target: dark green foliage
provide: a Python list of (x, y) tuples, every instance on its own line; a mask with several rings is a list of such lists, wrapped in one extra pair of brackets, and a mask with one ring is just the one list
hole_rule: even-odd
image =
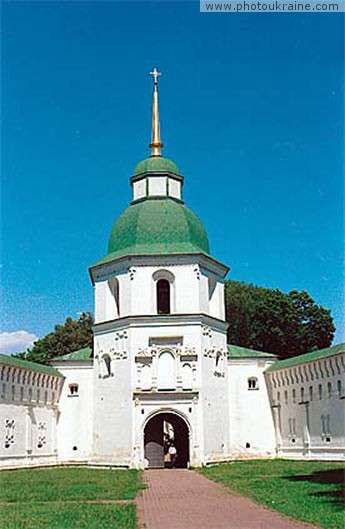
[(93, 318), (91, 312), (84, 312), (75, 320), (68, 316), (63, 325), (56, 325), (54, 331), (43, 338), (36, 341), (31, 349), (24, 353), (20, 353), (15, 356), (26, 360), (46, 364), (53, 358), (59, 356), (87, 347), (92, 347), (92, 332)]
[(226, 281), (225, 288), (226, 312), (226, 319), (229, 324), (228, 335), (228, 342), (232, 344), (278, 354), (282, 359), (330, 346), (333, 338), (335, 329), (330, 311), (316, 304), (306, 291), (292, 291), (287, 294), (277, 289), (270, 289), (247, 284), (237, 281)]

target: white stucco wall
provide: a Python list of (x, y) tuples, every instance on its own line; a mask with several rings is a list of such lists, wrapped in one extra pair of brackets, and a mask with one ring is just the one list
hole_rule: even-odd
[[(95, 322), (109, 321), (121, 317), (136, 315), (157, 315), (157, 303), (156, 282), (158, 278), (165, 278), (164, 272), (170, 282), (170, 305), (172, 314), (204, 313), (223, 320), (225, 316), (224, 309), (224, 287), (222, 278), (214, 272), (218, 266), (212, 263), (213, 271), (208, 270), (205, 266), (206, 260), (201, 267), (192, 257), (189, 262), (184, 264), (170, 264), (162, 263), (160, 258), (155, 259), (151, 257), (147, 264), (141, 258), (139, 262), (134, 258), (112, 271), (110, 265), (104, 266), (104, 272), (100, 271), (96, 274), (95, 289)], [(109, 284), (110, 277), (116, 277), (119, 285), (119, 313)], [(218, 267), (220, 272), (223, 268)]]
[[(92, 451), (92, 430), (93, 408), (93, 366), (91, 361), (74, 361), (72, 362), (55, 363), (56, 368), (63, 374), (65, 378), (59, 404), (59, 416), (57, 432), (58, 434), (58, 451), (59, 461), (63, 462), (74, 461), (88, 461)], [(79, 390), (75, 393), (71, 394), (70, 385), (77, 385)]]
[(345, 398), (345, 353), (339, 353), (325, 358), (321, 358), (314, 362), (300, 363), (289, 368), (268, 372), (266, 376), (275, 421), (277, 452), (280, 457), (316, 459), (345, 459), (345, 412), (344, 408)]
[[(272, 360), (261, 360), (253, 358), (245, 359), (231, 359), (228, 363), (228, 387), (231, 455), (235, 458), (266, 457), (273, 457), (275, 453), (275, 434), (272, 413), (270, 407), (265, 379), (263, 374), (265, 369), (271, 364)], [(257, 380), (256, 389), (249, 389), (248, 378), (253, 378)]]
[(63, 380), (61, 377), (47, 375), (36, 370), (24, 369), (13, 366), (1, 365), (0, 370), (1, 385), (0, 402), (0, 468), (14, 468), (28, 466), (56, 464), (57, 460), (57, 440), (56, 425), (58, 414), (57, 406)]

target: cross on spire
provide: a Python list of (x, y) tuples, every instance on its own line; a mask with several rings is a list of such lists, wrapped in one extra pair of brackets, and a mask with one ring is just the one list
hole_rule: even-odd
[(151, 156), (161, 156), (161, 149), (163, 148), (163, 144), (160, 137), (160, 124), (158, 102), (158, 78), (161, 74), (156, 67), (149, 73), (153, 76), (154, 82), (154, 86), (152, 108), (152, 131), (150, 147), (151, 151)]
[(154, 85), (158, 85), (158, 78), (161, 74), (157, 69), (156, 67), (152, 69), (154, 70), (150, 72), (150, 75), (152, 75), (154, 79)]

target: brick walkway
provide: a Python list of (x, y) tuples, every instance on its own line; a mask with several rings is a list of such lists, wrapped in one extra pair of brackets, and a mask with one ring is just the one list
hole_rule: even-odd
[(140, 529), (294, 529), (315, 529), (315, 527), (290, 520), (282, 516), (256, 504), (248, 499), (228, 492), (219, 485), (192, 471), (180, 469), (175, 470), (150, 470), (145, 472), (146, 489), (139, 495), (137, 500), (139, 523)]

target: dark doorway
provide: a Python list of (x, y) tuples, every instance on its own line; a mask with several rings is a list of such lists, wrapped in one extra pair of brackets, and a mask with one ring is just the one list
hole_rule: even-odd
[(168, 454), (169, 447), (172, 443), (176, 447), (177, 455), (175, 465), (176, 468), (187, 468), (189, 460), (189, 434), (186, 422), (178, 416), (172, 413), (160, 413), (149, 420), (144, 431), (144, 437), (145, 457), (148, 461), (148, 468), (171, 468), (171, 463)]

